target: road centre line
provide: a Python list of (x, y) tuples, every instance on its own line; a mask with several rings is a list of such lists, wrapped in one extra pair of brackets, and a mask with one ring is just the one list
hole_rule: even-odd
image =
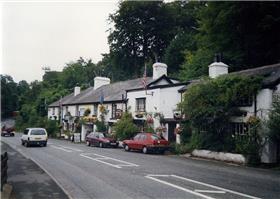
[(68, 149), (79, 152), (84, 152), (82, 150), (75, 148), (65, 146), (61, 145), (58, 145), (58, 146), (63, 148)]
[(170, 176), (180, 179), (194, 183), (210, 187), (216, 189), (230, 193), (241, 196), (253, 199), (262, 199), (258, 197), (257, 197), (242, 193), (235, 191), (234, 191), (227, 189), (223, 188), (213, 185), (197, 181), (183, 177), (175, 175), (170, 175)]
[[(155, 175), (148, 175), (146, 176), (145, 177), (150, 179), (161, 183), (167, 185), (178, 189), (189, 193), (194, 195), (199, 196), (206, 199), (215, 199), (215, 198), (204, 195), (196, 192), (189, 189), (187, 189), (183, 187), (167, 182), (159, 179), (155, 178), (157, 176), (153, 177)], [(165, 175), (164, 177), (166, 177)]]
[(223, 193), (221, 194), (227, 193), (225, 191), (213, 190), (203, 190), (195, 189), (195, 192), (204, 193)]
[(80, 154), (80, 156), (85, 157), (85, 158), (100, 162), (111, 166), (117, 168), (122, 168), (120, 166), (111, 164), (111, 163), (106, 162), (99, 159), (93, 158), (88, 156), (84, 154)]
[(56, 147), (58, 146), (51, 145), (50, 147), (62, 150), (66, 152), (73, 152), (70, 150), (68, 150), (61, 147)]
[[(94, 153), (83, 153), (81, 154), (80, 155), (80, 156), (96, 161), (109, 165), (116, 168), (121, 168), (127, 166), (125, 167), (134, 166), (140, 166), (129, 162), (117, 159), (105, 156)], [(104, 160), (112, 160), (120, 163), (122, 164), (112, 164), (105, 161), (101, 161)], [(88, 155), (92, 155), (90, 154), (97, 156), (97, 158), (91, 157)]]

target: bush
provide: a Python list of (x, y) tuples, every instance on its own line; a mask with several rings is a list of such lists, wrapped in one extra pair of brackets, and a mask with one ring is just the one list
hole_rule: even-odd
[(269, 130), (269, 136), (272, 140), (276, 141), (280, 141), (280, 107), (280, 97), (275, 97), (272, 105), (272, 109), (270, 113), (269, 114), (268, 126)]
[(117, 138), (121, 140), (132, 138), (137, 132), (138, 130), (137, 126), (133, 123), (133, 118), (131, 114), (127, 112), (126, 113), (125, 112), (119, 121), (117, 121), (117, 122), (113, 128), (115, 132)]
[(55, 137), (58, 132), (60, 131), (58, 123), (56, 120), (48, 120), (45, 127), (47, 131), (49, 136), (54, 137)]
[(182, 144), (172, 143), (170, 145), (170, 152), (174, 153), (175, 154), (181, 154), (190, 153), (191, 151), (191, 149), (189, 145), (185, 144), (186, 145)]
[(96, 122), (97, 132), (106, 132), (107, 130), (107, 126), (106, 126), (104, 121), (101, 121), (97, 120)]

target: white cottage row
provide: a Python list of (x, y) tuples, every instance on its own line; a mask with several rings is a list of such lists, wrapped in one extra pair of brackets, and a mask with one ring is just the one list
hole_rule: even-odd
[[(143, 86), (143, 78), (129, 80), (114, 83), (110, 83), (110, 79), (103, 77), (96, 77), (94, 80), (94, 86), (82, 91), (76, 86), (73, 93), (49, 105), (48, 114), (48, 118), (53, 119), (58, 119), (61, 113), (65, 129), (73, 129), (74, 118), (83, 116), (86, 109), (89, 109), (92, 115), (100, 117), (100, 113), (99, 109), (102, 103), (107, 111), (105, 118), (105, 122), (110, 126), (117, 121), (121, 113), (128, 110), (132, 113), (135, 123), (141, 126), (147, 118), (147, 113), (153, 118), (154, 124), (154, 128), (160, 127), (165, 127), (166, 131), (162, 134), (168, 141), (175, 141), (175, 136), (174, 131), (180, 122), (180, 112), (177, 108), (177, 104), (181, 102), (183, 93), (187, 91), (188, 87), (194, 82), (199, 80), (190, 81), (181, 83), (177, 80), (167, 76), (167, 65), (162, 63), (155, 63), (153, 66), (153, 77), (148, 77), (145, 79), (146, 87)], [(238, 75), (254, 76), (258, 75), (264, 77), (261, 91), (255, 96), (239, 105), (241, 109), (247, 112), (246, 116), (232, 118), (232, 129), (233, 133), (242, 134), (246, 133), (246, 122), (250, 116), (254, 115), (264, 120), (267, 120), (269, 111), (272, 106), (273, 95), (280, 95), (280, 64), (266, 66), (235, 72)], [(279, 143), (270, 143), (268, 140), (263, 151), (262, 162), (271, 163), (277, 161), (277, 147), (279, 151)], [(213, 62), (209, 67), (209, 77), (215, 78), (221, 75), (226, 75), (228, 72), (228, 66), (221, 62)], [(81, 139), (84, 140), (87, 131), (93, 131), (95, 127), (91, 122), (82, 125)]]
[[(101, 105), (106, 108), (105, 122), (111, 127), (113, 123), (115, 123), (121, 114), (123, 112), (128, 110), (132, 113), (135, 123), (142, 127), (146, 118), (152, 116), (154, 123), (154, 128), (161, 127), (166, 129), (165, 133), (163, 134), (168, 141), (175, 141), (174, 129), (179, 122), (179, 120), (173, 118), (177, 111), (177, 105), (181, 100), (181, 93), (178, 91), (190, 82), (182, 83), (175, 79), (167, 77), (167, 65), (162, 63), (155, 63), (153, 66), (153, 77), (140, 78), (124, 81), (114, 83), (110, 83), (110, 79), (103, 77), (95, 77), (94, 82), (94, 87), (91, 87), (81, 92), (79, 87), (75, 87), (73, 93), (49, 105), (48, 114), (48, 119), (59, 119), (61, 114), (63, 125), (65, 130), (74, 130), (74, 121), (76, 118), (84, 115), (85, 110), (90, 109), (90, 115), (100, 118), (100, 107)], [(88, 122), (82, 125), (81, 138), (83, 141), (87, 132), (95, 130), (95, 124)]]

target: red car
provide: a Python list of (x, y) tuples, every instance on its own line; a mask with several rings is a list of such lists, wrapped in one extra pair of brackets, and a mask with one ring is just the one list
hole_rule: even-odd
[(123, 142), (123, 146), (126, 151), (135, 150), (141, 150), (143, 153), (154, 152), (164, 153), (169, 147), (169, 142), (167, 141), (163, 138), (158, 136), (158, 135), (151, 133), (138, 133), (133, 139), (129, 140), (124, 140)]
[(15, 135), (14, 132), (15, 131), (14, 127), (10, 127), (8, 128), (4, 125), (1, 130), (1, 136), (14, 136)]
[(87, 146), (99, 146), (100, 148), (113, 146), (113, 147), (117, 148), (119, 143), (118, 142), (117, 140), (108, 136), (107, 134), (99, 132), (93, 132), (86, 136), (86, 142)]

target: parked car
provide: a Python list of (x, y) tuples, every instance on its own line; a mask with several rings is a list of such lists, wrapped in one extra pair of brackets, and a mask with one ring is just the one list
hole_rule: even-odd
[(86, 136), (86, 142), (87, 146), (99, 146), (100, 148), (107, 147), (112, 147), (110, 146), (117, 148), (119, 144), (117, 140), (109, 136), (108, 134), (100, 132), (93, 132)]
[(7, 127), (4, 125), (3, 124), (1, 131), (1, 136), (14, 136), (15, 135), (14, 132), (15, 131), (14, 127)]
[(144, 153), (155, 152), (164, 153), (169, 147), (169, 142), (167, 141), (163, 138), (155, 134), (151, 133), (138, 133), (133, 139), (129, 140), (124, 140), (123, 142), (123, 146), (126, 151), (135, 150), (140, 150)]
[(26, 146), (27, 147), (33, 145), (47, 146), (48, 137), (47, 132), (44, 128), (28, 128), (26, 129), (25, 129), (21, 138), (22, 145)]

